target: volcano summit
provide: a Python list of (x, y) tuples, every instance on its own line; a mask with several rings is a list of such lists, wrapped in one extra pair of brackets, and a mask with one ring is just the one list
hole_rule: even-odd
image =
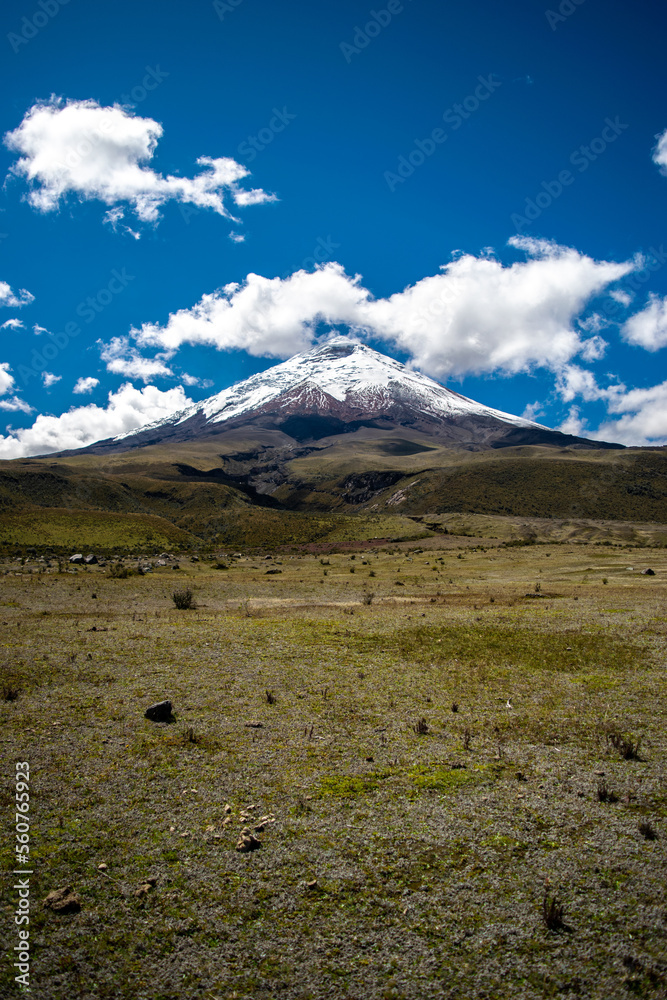
[(171, 416), (127, 434), (95, 444), (81, 451), (96, 453), (195, 440), (244, 427), (278, 432), (301, 445), (368, 427), (381, 431), (407, 430), (436, 439), (439, 444), (470, 450), (534, 444), (597, 448), (610, 446), (560, 433), (529, 420), (482, 405), (443, 386), (399, 362), (347, 337), (338, 337), (221, 391)]

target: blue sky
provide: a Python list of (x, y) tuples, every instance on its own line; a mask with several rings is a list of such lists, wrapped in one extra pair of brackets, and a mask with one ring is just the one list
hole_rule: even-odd
[(263, 0), (118, 2), (110, 6), (71, 0), (8, 0), (0, 13), (2, 115), (0, 238), (0, 457), (40, 454), (129, 430), (269, 366), (336, 330), (350, 329), (368, 343), (482, 402), (578, 433), (635, 444), (667, 443), (667, 175), (667, 117), (662, 70), (666, 14), (652, 3), (542, 2), (439, 4), (418, 0), (325, 0), (279, 4)]

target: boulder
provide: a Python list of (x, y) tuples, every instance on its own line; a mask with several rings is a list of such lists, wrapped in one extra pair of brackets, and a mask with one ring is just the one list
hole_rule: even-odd
[(149, 707), (145, 713), (145, 717), (150, 720), (156, 722), (168, 722), (172, 720), (172, 704), (170, 700), (165, 700)]
[(77, 553), (69, 556), (69, 562), (73, 564), (84, 564), (84, 557), (82, 553)]
[(656, 575), (654, 570), (650, 568), (645, 568), (647, 569), (642, 570), (642, 575), (652, 576)]
[(98, 564), (98, 558), (93, 553), (90, 553), (84, 557), (84, 562), (88, 565)]

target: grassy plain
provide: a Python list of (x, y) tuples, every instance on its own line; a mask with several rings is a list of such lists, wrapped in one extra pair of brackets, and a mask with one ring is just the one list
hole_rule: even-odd
[[(506, 546), (498, 540), (438, 534), (433, 524), (428, 538), (335, 552), (232, 552), (194, 563), (188, 555), (145, 574), (112, 579), (108, 566), (58, 572), (58, 566), (6, 558), (0, 567), (0, 640), (2, 644), (0, 730), (5, 762), (2, 784), (3, 871), (13, 870), (13, 761), (29, 760), (31, 771), (32, 994), (49, 999), (294, 1000), (388, 998), (663, 998), (667, 992), (667, 765), (667, 550), (649, 530), (597, 531), (614, 545), (560, 542)], [(81, 899), (81, 912), (59, 916), (40, 904), (49, 891), (71, 885)], [(493, 519), (447, 518), (450, 530), (502, 535)], [(143, 718), (146, 707), (165, 697), (173, 702), (175, 722), (157, 725)], [(14, 876), (3, 876), (7, 950), (13, 943)], [(548, 928), (543, 913), (544, 900), (562, 903), (564, 926)], [(259, 827), (259, 850), (235, 851), (241, 829)], [(178, 612), (170, 595), (191, 588), (197, 608)], [(15, 995), (8, 958), (0, 970), (0, 995)]]

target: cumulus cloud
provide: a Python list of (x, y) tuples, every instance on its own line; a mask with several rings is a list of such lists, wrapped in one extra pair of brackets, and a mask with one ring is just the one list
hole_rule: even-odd
[(4, 395), (13, 389), (15, 385), (15, 381), (14, 377), (11, 373), (11, 365), (7, 362), (0, 363), (0, 395)]
[(86, 394), (92, 392), (95, 387), (99, 384), (99, 379), (92, 377), (80, 377), (75, 384), (72, 391), (76, 394)]
[(644, 446), (649, 445), (660, 446), (667, 445), (667, 380), (657, 385), (644, 389), (634, 389), (623, 391), (624, 387), (619, 387), (617, 392), (611, 394), (608, 404), (608, 412), (623, 414), (618, 420), (609, 420), (600, 426), (594, 436), (598, 439), (615, 441), (627, 445)]
[(116, 227), (122, 218), (122, 206), (126, 203), (143, 222), (156, 222), (165, 203), (171, 200), (207, 209), (238, 223), (225, 204), (225, 198), (241, 207), (276, 200), (275, 196), (260, 189), (245, 190), (239, 183), (250, 174), (248, 169), (231, 158), (202, 156), (196, 161), (201, 171), (191, 178), (160, 174), (149, 167), (163, 130), (162, 125), (152, 119), (138, 117), (118, 105), (103, 107), (93, 100), (67, 101), (53, 98), (50, 102), (37, 103), (27, 112), (19, 127), (5, 135), (5, 146), (21, 156), (11, 169), (15, 175), (25, 177), (30, 186), (28, 201), (37, 211), (48, 212), (57, 209), (62, 199), (72, 192), (84, 200), (97, 199), (112, 207), (105, 219)]
[(599, 262), (573, 249), (544, 241), (515, 237), (509, 243), (526, 254), (527, 259), (506, 266), (488, 254), (478, 257), (462, 253), (438, 273), (385, 299), (374, 299), (359, 276), (349, 277), (339, 263), (327, 263), (310, 272), (300, 270), (287, 277), (270, 279), (250, 273), (243, 284), (233, 283), (203, 297), (194, 307), (173, 313), (164, 326), (148, 323), (130, 332), (141, 347), (159, 347), (173, 353), (183, 344), (208, 344), (222, 350), (239, 348), (255, 356), (286, 357), (312, 346), (320, 324), (343, 325), (391, 343), (410, 356), (415, 367), (436, 377), (497, 372), (514, 373), (540, 367), (558, 371), (580, 353), (587, 361), (601, 357), (607, 344), (596, 332), (591, 338), (576, 320), (590, 301), (637, 266), (636, 262)]
[(4, 399), (0, 399), (0, 410), (11, 412), (19, 412), (29, 413), (33, 412), (34, 407), (30, 406), (26, 401), (15, 395)]
[(22, 321), (16, 318), (13, 318), (6, 321), (0, 325), (0, 330), (9, 329), (23, 329), (24, 325)]
[(11, 372), (11, 368), (8, 362), (0, 363), (0, 398), (0, 410), (4, 411), (13, 412), (21, 411), (27, 413), (32, 412), (32, 407), (27, 403), (16, 395), (8, 396), (7, 394), (15, 389), (15, 379)]
[[(34, 296), (28, 291), (24, 289), (20, 289), (18, 294), (14, 293), (9, 284), (4, 281), (0, 281), (0, 306), (19, 308), (34, 302)], [(10, 319), (9, 323), (13, 322)]]
[(58, 376), (52, 373), (44, 371), (42, 377), (43, 385), (47, 388), (55, 384), (61, 380), (63, 376)]
[(569, 408), (568, 416), (561, 424), (558, 428), (562, 433), (573, 435), (578, 437), (587, 436), (586, 425), (587, 421), (580, 416), (580, 408), (574, 405)]
[(667, 300), (651, 293), (646, 307), (640, 312), (635, 314), (626, 321), (621, 330), (622, 336), (628, 343), (642, 347), (649, 351), (654, 352), (667, 345)]
[(165, 327), (149, 323), (132, 332), (140, 346), (158, 346), (172, 352), (184, 344), (210, 345), (222, 350), (239, 348), (255, 356), (285, 358), (310, 347), (315, 337), (318, 323), (360, 325), (362, 318), (361, 307), (371, 294), (360, 286), (360, 278), (347, 277), (341, 264), (330, 263), (311, 273), (301, 270), (285, 278), (266, 278), (250, 272), (243, 284), (233, 283), (203, 297), (193, 308), (180, 310), (170, 316)]
[(107, 407), (101, 407), (94, 404), (73, 408), (59, 416), (39, 414), (30, 428), (13, 430), (8, 434), (0, 437), (0, 458), (6, 459), (52, 453), (57, 451), (80, 448), (99, 440), (127, 433), (152, 422), (167, 417), (191, 404), (181, 385), (163, 392), (152, 385), (139, 390), (128, 383), (121, 386), (118, 391), (109, 393)]
[(662, 172), (667, 174), (667, 128), (663, 133), (658, 136), (658, 142), (653, 152), (653, 162), (657, 164), (661, 169)]
[(505, 266), (491, 257), (463, 255), (442, 268), (442, 274), (427, 278), (388, 299), (367, 303), (365, 310), (375, 333), (411, 354), (414, 365), (437, 376), (492, 372), (514, 373), (540, 367), (557, 370), (581, 352), (598, 357), (605, 344), (599, 336), (587, 341), (575, 322), (586, 305), (612, 283), (635, 269), (635, 262), (598, 262), (576, 250), (545, 241), (514, 236), (509, 244), (526, 253), (528, 259)]
[(624, 390), (624, 386), (615, 384), (610, 388), (604, 388), (598, 385), (597, 380), (593, 372), (574, 364), (569, 364), (564, 366), (558, 371), (556, 379), (556, 391), (564, 402), (570, 402), (579, 397), (588, 402), (608, 399), (620, 390)]
[(147, 358), (143, 356), (131, 345), (127, 337), (114, 337), (109, 344), (102, 345), (101, 358), (105, 363), (109, 372), (131, 378), (138, 378), (146, 383), (156, 377), (173, 375), (172, 371), (164, 362), (167, 355), (159, 354), (152, 358)]

